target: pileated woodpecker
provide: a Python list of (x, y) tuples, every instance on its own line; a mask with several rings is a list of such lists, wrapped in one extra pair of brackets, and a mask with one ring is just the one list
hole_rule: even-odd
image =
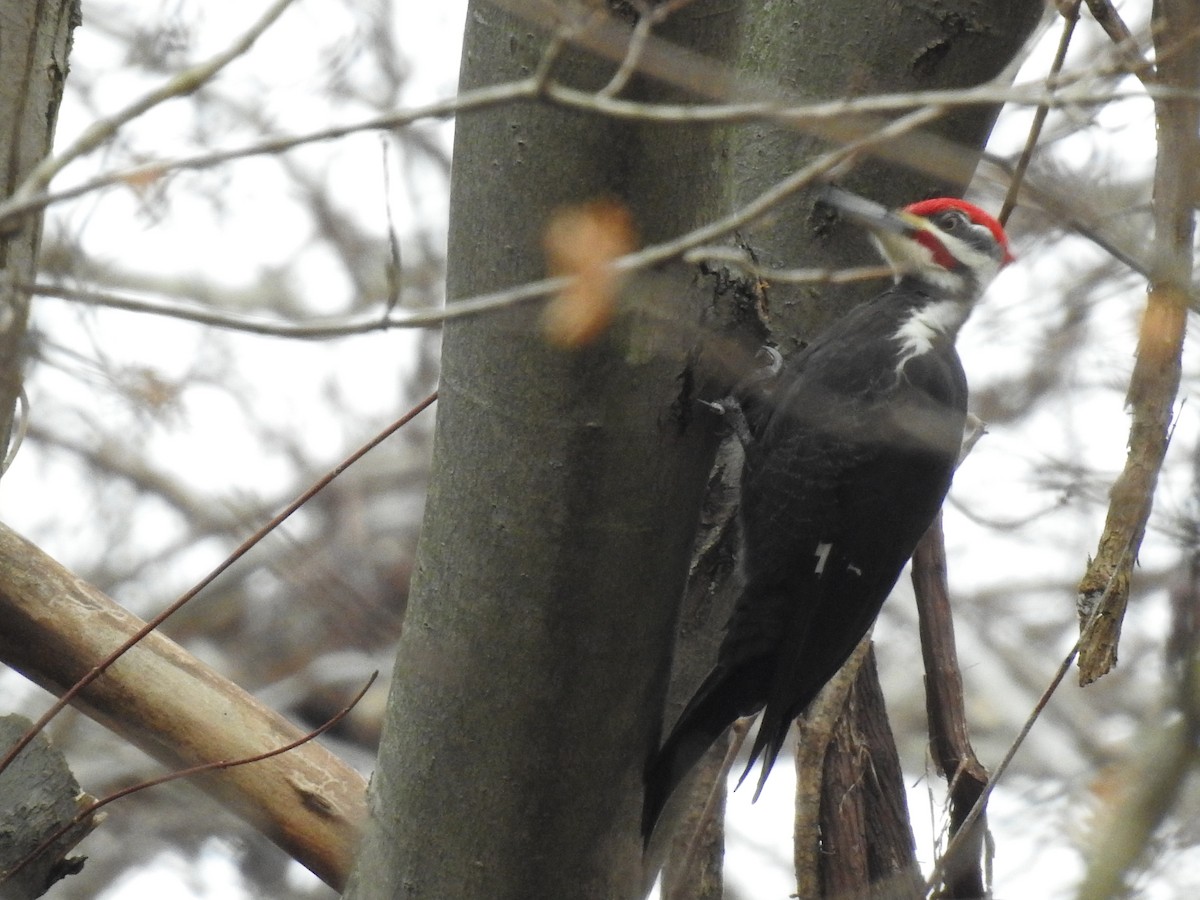
[(893, 211), (839, 189), (827, 188), (820, 199), (866, 229), (895, 272), (895, 284), (875, 299), (851, 310), (805, 349), (777, 363), (774, 377), (752, 379), (734, 395), (744, 414), (745, 459), (741, 485), (742, 569), (745, 582), (713, 669), (692, 698), (647, 770), (642, 830), (647, 843), (668, 798), (693, 765), (736, 718), (764, 710), (742, 780), (761, 757), (756, 800), (793, 722), (846, 660), (870, 626), (946, 496), (960, 449), (966, 413), (967, 382), (953, 342), (987, 284), (1012, 258), (1002, 226), (986, 212), (959, 199), (932, 199)]

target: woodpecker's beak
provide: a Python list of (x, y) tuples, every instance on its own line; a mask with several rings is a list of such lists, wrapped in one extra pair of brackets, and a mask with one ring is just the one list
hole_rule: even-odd
[(885, 232), (912, 236), (914, 232), (926, 229), (928, 225), (924, 219), (903, 210), (891, 210), (875, 202), (831, 185), (826, 185), (818, 195), (818, 200), (835, 208), (847, 219), (874, 233)]
[(893, 210), (840, 188), (828, 185), (821, 193), (821, 200), (840, 212), (841, 217), (865, 229), (898, 278), (906, 272), (932, 270), (941, 266), (935, 266), (934, 249), (942, 247), (942, 240), (928, 219), (904, 209)]

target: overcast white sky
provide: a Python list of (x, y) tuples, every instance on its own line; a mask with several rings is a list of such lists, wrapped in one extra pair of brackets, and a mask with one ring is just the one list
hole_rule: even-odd
[[(1137, 285), (1103, 300), (1087, 370), (1078, 374), (1085, 387), (1018, 430), (996, 429), (984, 439), (959, 473), (946, 523), (953, 581), (964, 590), (980, 587), (966, 578), (996, 583), (1078, 568), (1094, 545), (1103, 511), (1082, 516), (1077, 506), (1049, 515), (1036, 543), (1022, 530), (1005, 539), (962, 514), (1013, 519), (1054, 506), (1058, 491), (1029, 477), (1048, 458), (1067, 457), (1103, 471), (1116, 471), (1124, 460), (1124, 427), (1119, 386), (1132, 364), (1131, 354), (1142, 297)], [(149, 272), (217, 271), (234, 288), (253, 278), (265, 261), (288, 262), (306, 236), (277, 209), (278, 178), (271, 169), (245, 161), (230, 167), (229, 193), (239, 202), (239, 216), (217, 219), (201, 201), (173, 208), (172, 217), (191, 214), (195, 228), (168, 227), (144, 214), (133, 192), (108, 192), (101, 202), (58, 212), (58, 227), (83, 233), (92, 252)], [(237, 377), (265, 392), (276, 415), (333, 461), (347, 448), (350, 436), (311, 418), (306, 402), (334, 372), (345, 398), (362, 398), (363, 411), (383, 416), (396, 408), (400, 379), (380, 376), (397, 370), (406, 338), (394, 334), (317, 348), (246, 337)], [(1079, 857), (1060, 833), (1063, 797), (1045, 798), (1018, 782), (996, 792), (990, 811), (996, 842), (998, 897), (1067, 896), (1080, 871)], [(280, 131), (302, 131), (357, 117), (314, 96), (321, 74), (299, 47), (347, 25), (329, 4), (300, 0), (251, 54), (221, 77), (271, 85), (272, 117)], [(1067, 256), (1050, 259), (1023, 245), (1017, 217), (1011, 230), (1021, 260), (1001, 277), (961, 339), (962, 356), (977, 388), (1019, 368), (1038, 313), (1037, 285), (1055, 280)], [(251, 450), (226, 423), (238, 415), (217, 392), (190, 399), (185, 428), (159, 435), (159, 450), (199, 489), (220, 485), (269, 495), (285, 486), (285, 472), (270, 465), (244, 465)], [(729, 876), (749, 898), (785, 898), (792, 889), (790, 870), (792, 772), (780, 762), (760, 803), (750, 806), (748, 791), (730, 794)], [(207, 338), (203, 328), (118, 314), (83, 316), (68, 304), (46, 300), (36, 306), (39, 325), (67, 342), (94, 342), (111, 355), (182, 378)], [(465, 1), (400, 4), (399, 45), (412, 62), (404, 103), (415, 104), (449, 95), (454, 90)], [(147, 897), (236, 898), (236, 874), (220, 846), (206, 855), (202, 883), (181, 861), (166, 859), (104, 894), (105, 900)], [(2, 493), (7, 520), (24, 532), (50, 535), (47, 550), (68, 561), (76, 550), (62, 520), (92, 515), (46, 497), (49, 487), (18, 459)], [(84, 26), (77, 31), (72, 68), (97, 86), (91, 102), (104, 113), (122, 106), (147, 86), (123, 73), (116, 45), (88, 23), (94, 7), (84, 2)], [(379, 180), (382, 152), (379, 138), (365, 134), (339, 144), (327, 174), (382, 235), (387, 232)], [(1144, 103), (1107, 110), (1112, 142), (1071, 152), (1109, 155), (1128, 171), (1152, 160), (1153, 133)], [(195, 29), (194, 60), (225, 46), (265, 4), (231, 7), (182, 3), (180, 17)], [(131, 132), (149, 155), (162, 156), (186, 149), (192, 114), (183, 103), (165, 105)], [(1196, 405), (1184, 406), (1162, 495), (1186, 499), (1191, 475), (1186, 455), (1197, 441)], [(396, 222), (401, 231), (445, 221), (445, 198), (394, 184), (402, 209), (420, 210), (420, 221)], [(924, 862), (932, 860), (929, 785), (912, 771), (910, 800)], [(333, 267), (316, 258), (303, 274), (336, 312), (347, 285), (338, 282)], [(87, 126), (94, 112), (71, 98), (64, 104), (58, 132), (61, 145)], [(1012, 611), (1070, 621), (1069, 605), (1034, 594)], [(1023, 140), (1026, 112), (1001, 120), (993, 146), (1007, 153)], [(1173, 561), (1176, 546), (1152, 532), (1141, 557), (1148, 567)], [(885, 683), (903, 664), (887, 624), (878, 633)], [(1166, 606), (1160, 599), (1146, 604), (1135, 627), (1162, 632)], [(986, 695), (988, 673), (971, 672), (969, 645), (961, 648), (968, 666), (968, 694)], [(1045, 71), (1057, 30), (1026, 68), (1028, 78)], [(62, 175), (64, 186), (105, 165), (103, 154)], [(1098, 251), (1079, 240), (1066, 246), (1072, 267)], [(221, 551), (215, 547), (197, 549), (196, 570)], [(1151, 884), (1141, 896), (1168, 899)], [(1058, 661), (1048, 658), (1044, 668), (1047, 683)], [(163, 4), (151, 14), (164, 16), (174, 5)], [(228, 484), (232, 471), (245, 482)], [(448, 142), (451, 126), (438, 126)]]

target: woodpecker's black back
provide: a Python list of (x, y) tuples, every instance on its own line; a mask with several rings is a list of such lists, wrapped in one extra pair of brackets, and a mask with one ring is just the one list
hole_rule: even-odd
[[(717, 664), (695, 694), (647, 770), (642, 832), (647, 841), (670, 794), (713, 742), (735, 718), (764, 710), (746, 771), (762, 758), (759, 791), (780, 750), (790, 725), (841, 666), (869, 628), (947, 492), (960, 449), (968, 387), (953, 341), (973, 298), (944, 297), (936, 286), (908, 277), (872, 301), (855, 308), (804, 350), (788, 359), (777, 376), (746, 399), (750, 438), (746, 447), (741, 496), (744, 589), (729, 622)], [(947, 329), (921, 328), (914, 314), (962, 303), (962, 315), (943, 316)]]

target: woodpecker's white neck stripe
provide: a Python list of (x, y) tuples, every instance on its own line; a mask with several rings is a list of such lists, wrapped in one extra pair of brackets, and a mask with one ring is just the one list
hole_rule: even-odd
[(897, 369), (898, 373), (908, 361), (932, 350), (937, 337), (948, 337), (952, 339), (965, 321), (970, 311), (969, 305), (957, 300), (941, 300), (926, 304), (911, 311), (892, 337), (900, 343), (900, 355)]

